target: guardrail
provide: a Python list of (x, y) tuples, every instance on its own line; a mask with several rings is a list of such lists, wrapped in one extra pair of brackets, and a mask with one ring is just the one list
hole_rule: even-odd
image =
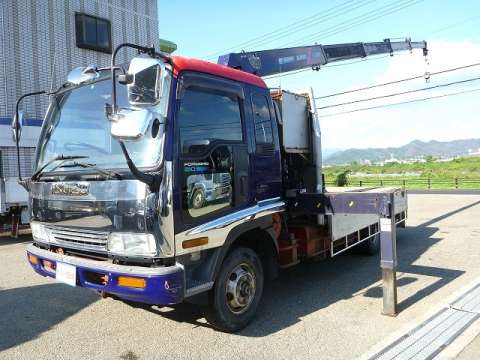
[[(347, 181), (347, 186), (400, 186), (409, 189), (480, 189), (480, 179), (460, 178), (445, 179), (433, 178), (381, 178), (377, 177), (367, 178), (359, 178), (349, 177)], [(326, 179), (326, 186), (335, 186), (335, 180), (331, 179)]]

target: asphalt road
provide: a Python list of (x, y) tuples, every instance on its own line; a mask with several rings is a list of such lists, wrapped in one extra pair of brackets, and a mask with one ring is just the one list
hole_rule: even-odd
[(214, 359), (273, 359), (307, 358), (318, 359), (350, 359), (361, 355), (399, 329), (420, 320), (430, 310), (454, 292), (480, 277), (480, 221), (480, 195), (411, 195), (409, 199), (409, 217), (406, 229), (398, 230), (399, 284), (398, 292), (400, 313), (396, 318), (381, 316), (382, 296), (380, 277), (379, 258), (348, 254), (323, 262), (308, 262), (284, 272), (278, 280), (268, 285), (256, 319), (248, 328), (237, 334), (227, 334), (215, 331), (204, 321), (202, 308), (184, 303), (174, 307), (139, 307), (109, 298), (103, 300), (94, 292), (61, 284), (33, 273), (26, 261), (24, 250), (27, 237), (18, 242), (0, 238), (0, 359), (44, 358), (53, 359)]

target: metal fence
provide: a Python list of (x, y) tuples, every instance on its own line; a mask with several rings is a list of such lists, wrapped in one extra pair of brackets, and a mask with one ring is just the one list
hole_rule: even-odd
[[(400, 186), (404, 188), (415, 189), (480, 189), (480, 179), (464, 178), (438, 179), (440, 178), (410, 178), (406, 179), (402, 178), (377, 178), (374, 177), (365, 179), (348, 178), (347, 182), (348, 186)], [(326, 185), (335, 186), (335, 179), (326, 179)]]

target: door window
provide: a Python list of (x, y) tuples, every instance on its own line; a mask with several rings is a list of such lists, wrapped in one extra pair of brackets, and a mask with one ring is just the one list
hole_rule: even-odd
[(242, 127), (240, 105), (238, 98), (225, 93), (210, 91), (202, 89), (188, 88), (185, 93), (181, 101), (179, 117), (181, 154), (197, 154), (204, 151), (215, 143), (226, 141), (242, 141)]
[(256, 153), (265, 155), (270, 154), (274, 151), (274, 142), (271, 121), (270, 111), (267, 98), (263, 95), (258, 94), (254, 94), (252, 97), (252, 105), (254, 121), (255, 132), (256, 148)]
[(200, 88), (188, 87), (182, 96), (177, 117), (177, 123), (179, 128), (182, 178), (182, 206), (184, 215), (195, 223), (197, 218), (219, 213), (233, 207), (234, 187), (233, 145), (243, 142), (241, 102), (237, 96), (226, 92)]

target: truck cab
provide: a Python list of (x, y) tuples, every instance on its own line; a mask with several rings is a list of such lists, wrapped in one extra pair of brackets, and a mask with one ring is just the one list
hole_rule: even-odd
[[(36, 155), (37, 174), (31, 183), (30, 196), (31, 224), (34, 242), (28, 249), (28, 260), (40, 275), (55, 277), (61, 281), (115, 295), (123, 299), (152, 304), (172, 304), (203, 291), (211, 290), (227, 256), (234, 246), (239, 248), (240, 238), (246, 243), (260, 237), (269, 242), (260, 246), (273, 250), (277, 234), (272, 229), (272, 214), (284, 210), (284, 202), (280, 200), (282, 185), (279, 142), (275, 111), (269, 91), (261, 78), (227, 67), (193, 59), (173, 57), (170, 63), (159, 61), (152, 65), (159, 74), (160, 95), (157, 99), (138, 96), (138, 87), (117, 83), (116, 95), (119, 107), (127, 116), (110, 122), (104, 112), (105, 103), (112, 99), (109, 71), (97, 71), (86, 80), (68, 84), (53, 96), (42, 128)], [(250, 272), (240, 267), (230, 270), (240, 278), (230, 291), (232, 314), (245, 308), (248, 296), (234, 295), (256, 284)], [(122, 140), (132, 160), (140, 171), (159, 178), (156, 189), (133, 176), (122, 154), (118, 139)], [(262, 268), (255, 254), (256, 263), (247, 266)], [(276, 256), (272, 250), (268, 256)]]

